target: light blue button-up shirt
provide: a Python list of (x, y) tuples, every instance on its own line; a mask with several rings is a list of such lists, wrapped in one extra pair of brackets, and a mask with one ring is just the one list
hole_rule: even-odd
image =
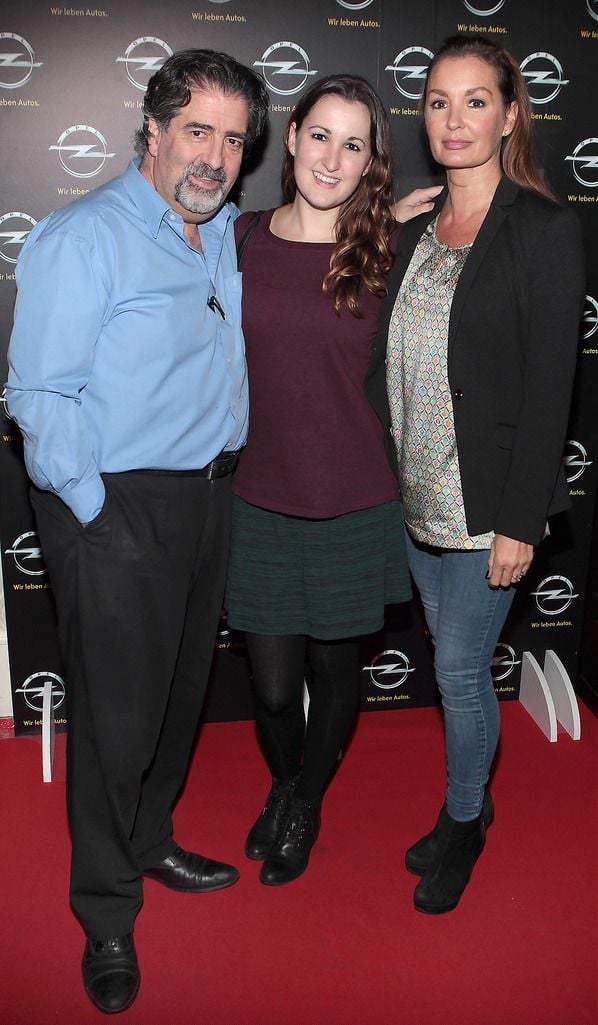
[[(57, 493), (82, 522), (97, 516), (105, 498), (100, 473), (144, 468), (201, 469), (224, 449), (238, 449), (246, 440), (248, 409), (246, 369), (241, 322), (241, 275), (237, 270), (233, 225), (238, 210), (227, 203), (211, 221), (199, 225), (203, 254), (185, 239), (183, 221), (139, 172), (136, 159), (124, 174), (39, 222), (29, 235), (16, 267), (18, 294), (9, 353), (7, 404), (24, 435), (26, 468), (36, 486)], [(206, 304), (214, 293), (226, 317)]]

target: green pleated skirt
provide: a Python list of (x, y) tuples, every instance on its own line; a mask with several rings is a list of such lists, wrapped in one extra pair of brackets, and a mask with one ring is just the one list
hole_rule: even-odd
[(405, 548), (402, 505), (397, 501), (327, 519), (312, 520), (264, 510), (235, 497), (233, 501), (233, 526), (226, 600), (229, 625), (236, 629), (263, 634), (305, 634), (325, 640), (363, 635), (378, 631), (383, 626), (385, 605), (409, 600), (411, 591)]

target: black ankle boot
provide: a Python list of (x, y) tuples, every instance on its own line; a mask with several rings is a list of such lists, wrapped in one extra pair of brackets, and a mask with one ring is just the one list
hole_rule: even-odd
[[(443, 842), (448, 829), (450, 820), (444, 803), (437, 821), (432, 831), (424, 836), (407, 850), (405, 857), (406, 868), (412, 873), (423, 876), (433, 864), (440, 846)], [(494, 817), (494, 803), (490, 792), (487, 787), (484, 794), (482, 810), (482, 820), (485, 830), (491, 825)]]
[(262, 860), (266, 857), (278, 834), (287, 811), (298, 777), (287, 783), (282, 783), (274, 778), (263, 809), (251, 829), (246, 839), (245, 850), (246, 856), (253, 860)]
[(277, 838), (267, 855), (260, 873), (260, 881), (266, 885), (275, 886), (290, 882), (303, 873), (307, 867), (311, 850), (318, 836), (320, 825), (320, 801), (309, 801), (293, 796)]
[(436, 859), (416, 887), (414, 894), (414, 905), (417, 910), (432, 914), (441, 914), (454, 909), (457, 905), (464, 890), (468, 883), (474, 866), (483, 848), (485, 840), (485, 830), (481, 814), (471, 822), (460, 822), (453, 819), (445, 812), (448, 821), (443, 841), (439, 848)]

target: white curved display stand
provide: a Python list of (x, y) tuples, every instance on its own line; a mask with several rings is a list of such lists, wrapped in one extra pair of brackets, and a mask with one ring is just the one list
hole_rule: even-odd
[(561, 660), (553, 650), (549, 649), (545, 652), (543, 672), (534, 656), (529, 652), (523, 652), (519, 700), (533, 719), (551, 742), (557, 741), (557, 723), (561, 724), (564, 729), (575, 740), (581, 739), (581, 726), (579, 709), (576, 696), (569, 677)]
[(12, 717), (12, 699), (10, 683), (10, 675), (8, 655), (8, 642), (4, 604), (4, 598), (2, 578), (2, 566), (0, 560), (0, 718), (8, 718)]
[(55, 735), (55, 730), (52, 700), (52, 682), (48, 680), (44, 685), (43, 692), (42, 719), (42, 770), (43, 782), (52, 782)]
[(557, 739), (557, 718), (554, 702), (548, 685), (543, 672), (534, 656), (529, 652), (523, 652), (519, 700), (526, 710), (549, 740), (554, 743)]
[(581, 736), (581, 724), (578, 703), (570, 679), (564, 666), (559, 657), (553, 650), (549, 649), (545, 652), (544, 671), (544, 676), (552, 697), (557, 720), (574, 740), (579, 740)]

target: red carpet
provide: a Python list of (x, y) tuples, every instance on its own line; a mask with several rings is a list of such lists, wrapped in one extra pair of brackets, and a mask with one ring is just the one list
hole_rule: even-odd
[[(231, 889), (203, 896), (177, 895), (149, 881), (135, 933), (142, 971), (142, 990), (132, 1009), (118, 1017), (126, 1025), (598, 1025), (597, 962), (598, 916), (596, 771), (598, 764), (598, 722), (582, 707), (582, 742), (574, 743), (566, 734), (550, 745), (517, 703), (503, 703), (503, 741), (493, 788), (497, 812), (483, 855), (457, 911), (440, 918), (415, 913), (411, 901), (415, 879), (403, 867), (404, 848), (432, 825), (441, 799), (443, 768), (441, 723), (436, 709), (364, 714), (324, 806), (322, 833), (307, 873), (293, 885), (272, 889), (258, 884), (258, 866), (242, 856), (243, 839), (268, 787), (251, 722), (205, 726), (176, 817), (178, 842), (241, 866), (242, 879)], [(0, 741), (0, 773), (3, 783), (0, 1025), (79, 1025), (106, 1020), (85, 998), (78, 971), (84, 938), (67, 906), (68, 846), (63, 783), (41, 784), (39, 741), (27, 738)]]

